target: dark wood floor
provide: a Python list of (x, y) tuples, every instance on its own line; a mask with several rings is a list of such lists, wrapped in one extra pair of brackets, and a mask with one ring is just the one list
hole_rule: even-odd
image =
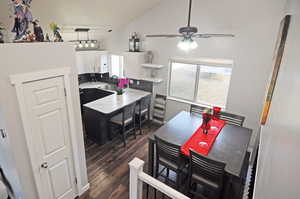
[(152, 134), (159, 126), (152, 124), (146, 124), (143, 130), (143, 135), (138, 135), (136, 140), (132, 135), (128, 139), (127, 146), (125, 149), (120, 139), (115, 139), (111, 142), (101, 146), (87, 139), (85, 141), (87, 163), (88, 177), (90, 185), (90, 190), (79, 199), (129, 199), (129, 169), (128, 164), (135, 156), (145, 161), (145, 166), (144, 170), (146, 171), (147, 162), (148, 146), (148, 136)]

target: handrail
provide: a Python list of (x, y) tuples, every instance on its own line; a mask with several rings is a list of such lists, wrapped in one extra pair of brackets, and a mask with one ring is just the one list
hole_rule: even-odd
[(143, 182), (151, 186), (162, 193), (173, 199), (190, 199), (190, 198), (177, 191), (176, 190), (161, 182), (147, 174), (143, 172), (144, 161), (141, 160), (137, 158), (135, 158), (129, 163), (130, 171), (130, 199), (142, 199), (143, 183)]

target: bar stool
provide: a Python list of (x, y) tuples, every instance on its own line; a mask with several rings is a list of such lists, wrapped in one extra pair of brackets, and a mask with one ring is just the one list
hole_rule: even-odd
[(119, 114), (111, 118), (110, 122), (113, 124), (114, 124), (120, 128), (120, 134), (122, 137), (123, 142), (125, 147), (126, 147), (126, 137), (131, 133), (133, 134), (136, 139), (135, 115), (136, 103), (136, 102), (133, 103), (123, 108), (122, 113)]

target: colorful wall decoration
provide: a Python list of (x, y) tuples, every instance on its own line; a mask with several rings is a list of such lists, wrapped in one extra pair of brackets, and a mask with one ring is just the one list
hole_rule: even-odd
[(284, 17), (284, 18), (281, 22), (279, 33), (275, 49), (273, 60), (273, 71), (270, 82), (268, 87), (267, 94), (262, 113), (261, 118), (261, 124), (264, 125), (266, 124), (272, 100), (274, 91), (275, 89), (278, 76), (280, 69), (281, 64), (287, 38), (288, 34), (289, 27), (291, 19), (291, 15), (288, 15)]

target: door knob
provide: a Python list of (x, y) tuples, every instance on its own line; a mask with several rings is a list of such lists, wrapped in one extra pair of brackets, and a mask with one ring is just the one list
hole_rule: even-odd
[(49, 163), (45, 162), (41, 164), (41, 167), (44, 168), (48, 168), (48, 164)]

